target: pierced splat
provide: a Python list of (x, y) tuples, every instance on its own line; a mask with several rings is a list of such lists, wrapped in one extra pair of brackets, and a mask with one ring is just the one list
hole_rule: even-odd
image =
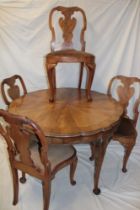
[[(2, 95), (4, 100), (7, 106), (8, 105), (12, 102), (10, 101), (12, 101), (21, 96), (21, 90), (22, 88), (22, 93), (23, 95), (27, 94), (27, 92), (26, 87), (22, 78), (18, 75), (14, 75), (14, 76), (7, 78), (3, 80), (1, 85)], [(21, 88), (18, 84), (15, 83), (19, 82), (21, 84)]]
[(31, 143), (31, 133), (26, 131), (25, 133), (25, 129), (23, 125), (17, 125), (13, 123), (14, 124), (10, 123), (9, 122), (9, 126), (8, 123), (5, 127), (1, 125), (0, 126), (0, 131), (3, 136), (6, 140), (8, 145), (9, 151), (10, 151), (12, 156), (11, 157), (12, 160), (17, 160), (23, 163), (24, 164), (34, 167), (33, 161), (32, 161), (30, 152), (29, 148)]
[(135, 91), (134, 87), (130, 87), (130, 84), (125, 85), (127, 86), (123, 85), (125, 86), (119, 86), (117, 89), (118, 94), (120, 103), (123, 103), (121, 104), (125, 107), (127, 107), (129, 102), (130, 98), (132, 98), (133, 94), (134, 96)]
[(16, 150), (16, 156), (18, 157), (17, 155), (19, 154), (20, 156), (20, 161), (30, 166), (33, 166), (33, 162), (31, 158), (30, 150), (29, 149), (31, 142), (31, 133), (27, 132), (27, 131), (25, 132), (24, 126), (11, 125), (8, 130), (8, 133), (12, 139), (13, 139)]
[(12, 84), (7, 91), (8, 91), (8, 93), (11, 99), (13, 100), (19, 97), (20, 97), (20, 90), (18, 86), (14, 84)]
[(63, 12), (64, 18), (61, 17), (59, 20), (59, 24), (63, 32), (63, 34), (64, 42), (65, 42), (71, 45), (72, 43), (73, 31), (76, 25), (76, 21), (77, 22), (75, 18), (73, 17), (72, 19), (71, 16), (73, 13), (73, 11), (67, 12), (66, 10)]

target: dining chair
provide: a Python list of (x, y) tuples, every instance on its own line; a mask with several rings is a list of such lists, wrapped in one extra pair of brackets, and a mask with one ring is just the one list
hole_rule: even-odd
[(20, 75), (13, 75), (13, 76), (6, 78), (2, 81), (1, 86), (1, 90), (2, 96), (4, 100), (5, 104), (9, 106), (11, 102), (12, 101), (17, 98), (21, 96), (22, 95), (26, 95), (27, 93), (27, 91), (24, 81)]
[[(13, 75), (13, 76), (6, 78), (1, 82), (1, 91), (3, 99), (6, 105), (9, 106), (13, 100), (14, 100), (20, 97), (21, 96), (23, 96), (27, 94), (27, 89), (24, 82), (23, 78), (19, 75)], [(24, 183), (25, 178), (25, 174), (26, 173), (22, 172), (22, 178), (20, 179), (21, 183), (23, 181)]]
[[(140, 79), (136, 77), (129, 77), (127, 76), (119, 75), (114, 77), (110, 80), (108, 88), (107, 93), (110, 97), (112, 97), (116, 98), (123, 107), (124, 111), (124, 114), (122, 118), (119, 126), (112, 138), (114, 141), (118, 141), (124, 148), (124, 153), (122, 170), (123, 172), (127, 172), (127, 170), (126, 166), (130, 155), (135, 144), (137, 135), (136, 126), (139, 114), (139, 110), (138, 110), (140, 103)], [(91, 148), (92, 154), (90, 160), (94, 159), (94, 145), (93, 147), (91, 143)]]
[(69, 7), (57, 6), (52, 9), (49, 15), (49, 26), (51, 33), (52, 37), (51, 42), (51, 52), (46, 55), (46, 67), (48, 78), (50, 89), (50, 102), (53, 102), (54, 100), (56, 88), (56, 79), (55, 70), (58, 63), (72, 63), (79, 63), (80, 65), (80, 74), (78, 87), (80, 90), (81, 86), (83, 71), (84, 67), (85, 67), (87, 71), (86, 92), (87, 99), (88, 101), (92, 100), (90, 93), (90, 91), (95, 71), (95, 57), (92, 53), (85, 52), (85, 44), (86, 46), (85, 37), (85, 33), (87, 26), (87, 22), (85, 13), (82, 8), (76, 7)]
[[(55, 176), (58, 171), (67, 166), (70, 166), (70, 183), (73, 185), (77, 184), (74, 179), (74, 175), (77, 163), (77, 158), (76, 151), (74, 147), (70, 145), (48, 145), (47, 139), (44, 134), (41, 128), (34, 122), (28, 118), (21, 116), (12, 114), (4, 110), (0, 110), (0, 116), (4, 123), (0, 123), (0, 133), (7, 142), (7, 146), (12, 174), (13, 180), (13, 189), (14, 193), (13, 200), (13, 205), (16, 205), (18, 201), (19, 188), (18, 175), (18, 170), (28, 174), (42, 181), (42, 185), (44, 206), (43, 210), (48, 210), (49, 206), (50, 197), (51, 189), (51, 181)], [(36, 141), (32, 139), (32, 135), (36, 135)], [(25, 178), (22, 183), (27, 182)]]

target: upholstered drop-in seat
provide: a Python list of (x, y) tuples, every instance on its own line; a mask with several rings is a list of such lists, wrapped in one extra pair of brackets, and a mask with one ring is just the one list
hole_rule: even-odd
[(95, 59), (95, 56), (94, 55), (83, 51), (79, 51), (74, 49), (63, 49), (65, 50), (60, 50), (52, 52), (48, 54), (47, 55), (47, 62), (56, 62), (54, 63), (63, 62), (79, 62), (90, 63), (94, 63)]
[[(66, 145), (49, 145), (48, 154), (48, 158), (51, 164), (51, 171), (55, 170), (54, 169), (58, 164), (63, 162), (67, 160), (74, 155), (74, 152), (76, 152), (73, 147), (74, 146)], [(39, 172), (43, 174), (44, 172), (44, 165), (42, 164), (40, 156), (38, 150), (39, 152), (39, 147), (38, 143), (34, 140), (32, 140), (30, 144), (30, 148), (29, 149), (31, 154), (31, 158), (36, 168)], [(20, 156), (18, 153), (15, 157), (16, 161), (19, 161), (20, 163)]]

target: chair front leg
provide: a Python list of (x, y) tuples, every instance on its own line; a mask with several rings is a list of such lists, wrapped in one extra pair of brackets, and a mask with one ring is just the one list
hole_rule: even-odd
[[(136, 140), (135, 138), (131, 138), (129, 141), (130, 142), (132, 143), (127, 144), (123, 144), (125, 151), (125, 153), (123, 159), (123, 163), (122, 172), (126, 173), (127, 171), (127, 170), (126, 166), (130, 155), (135, 144)], [(126, 140), (128, 141), (128, 139)]]
[(50, 88), (50, 97), (49, 101), (52, 102), (54, 102), (54, 98), (56, 87), (56, 81), (55, 72), (55, 68), (56, 64), (46, 64), (47, 70), (48, 79)]
[(50, 201), (51, 191), (51, 181), (47, 180), (43, 181), (42, 181), (43, 195), (44, 206), (43, 210), (48, 210), (49, 208)]
[(18, 173), (17, 169), (13, 168), (11, 168), (12, 170), (13, 184), (13, 195), (14, 193), (13, 201), (13, 205), (16, 205), (18, 201), (19, 186), (18, 177)]
[(74, 181), (74, 176), (77, 164), (78, 160), (78, 159), (76, 156), (75, 158), (70, 165), (70, 183), (73, 185), (77, 184), (76, 183), (75, 179)]
[(90, 92), (93, 80), (95, 71), (95, 64), (93, 63), (89, 63), (91, 64), (87, 63), (86, 65), (87, 69), (87, 76), (86, 85), (86, 89), (87, 97), (88, 101), (91, 101), (92, 100), (91, 93)]
[(80, 69), (79, 82), (78, 87), (80, 90), (81, 87), (83, 75), (84, 63), (82, 63), (84, 62), (80, 63)]
[(93, 161), (95, 157), (94, 158), (95, 152), (95, 144), (91, 142), (90, 145), (91, 153), (91, 157), (90, 155), (89, 160)]

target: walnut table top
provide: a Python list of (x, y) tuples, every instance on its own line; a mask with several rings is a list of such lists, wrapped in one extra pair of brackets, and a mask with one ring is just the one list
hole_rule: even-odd
[(98, 132), (103, 131), (108, 129), (119, 121), (120, 117), (122, 114), (122, 108), (118, 102), (104, 94), (95, 92), (93, 91), (91, 92), (93, 100), (89, 102), (86, 99), (85, 94), (85, 90), (80, 90), (73, 88), (59, 88), (56, 92), (56, 99), (54, 103), (49, 103), (49, 90), (42, 90), (29, 93), (25, 96), (18, 99), (11, 103), (9, 110), (10, 112), (21, 115), (26, 116), (38, 123), (43, 130), (46, 136), (59, 137), (70, 137), (89, 136)]

